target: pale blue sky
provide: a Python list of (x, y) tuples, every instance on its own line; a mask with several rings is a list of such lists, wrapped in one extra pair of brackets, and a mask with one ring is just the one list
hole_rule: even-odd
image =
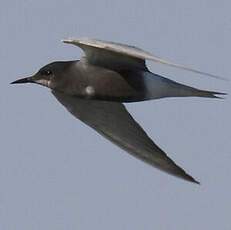
[[(0, 166), (0, 229), (5, 230), (70, 230), (77, 229), (142, 230), (165, 229), (177, 230), (214, 229), (231, 230), (230, 216), (231, 210), (231, 187), (230, 183), (231, 171), (230, 132), (231, 100), (229, 95), (226, 100), (219, 100), (192, 98), (180, 99), (170, 99), (129, 104), (129, 110), (159, 146), (165, 150), (169, 156), (201, 182), (201, 186), (189, 183), (161, 172), (137, 160), (104, 139), (92, 130), (70, 115), (65, 110), (50, 93), (48, 89), (33, 85), (16, 86), (8, 85), (11, 81), (32, 74), (45, 64), (57, 60), (79, 59), (81, 52), (78, 48), (62, 44), (60, 40), (67, 37), (79, 37), (86, 36), (136, 45), (159, 56), (231, 79), (230, 61), (231, 19), (230, 11), (231, 5), (230, 0), (197, 0), (191, 1), (173, 0), (78, 1), (30, 0), (18, 1), (14, 0), (8, 1), (2, 0), (0, 11), (1, 42), (0, 49), (1, 68), (0, 101), (1, 143)], [(205, 89), (218, 90), (230, 93), (230, 83), (216, 80), (147, 62), (152, 71), (187, 84)]]

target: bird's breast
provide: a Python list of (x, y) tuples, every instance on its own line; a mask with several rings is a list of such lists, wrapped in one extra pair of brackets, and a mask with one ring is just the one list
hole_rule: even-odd
[(75, 69), (75, 74), (69, 75), (72, 76), (70, 80), (72, 82), (66, 85), (71, 85), (71, 89), (69, 94), (81, 97), (81, 98), (102, 100), (111, 101), (127, 102), (132, 101), (143, 100), (145, 92), (143, 83), (141, 77), (134, 73), (131, 73), (131, 71), (118, 71), (112, 70), (105, 68), (84, 63), (84, 64), (79, 63), (76, 70)]

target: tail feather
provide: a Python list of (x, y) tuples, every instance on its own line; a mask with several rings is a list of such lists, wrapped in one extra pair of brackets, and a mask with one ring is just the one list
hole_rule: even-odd
[(195, 95), (195, 96), (202, 97), (213, 98), (224, 99), (224, 97), (222, 97), (228, 94), (226, 93), (225, 93), (214, 91), (200, 90), (196, 90)]

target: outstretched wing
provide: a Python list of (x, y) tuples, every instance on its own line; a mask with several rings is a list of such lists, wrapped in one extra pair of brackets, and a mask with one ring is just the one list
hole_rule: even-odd
[(83, 49), (86, 55), (87, 60), (92, 64), (94, 64), (113, 69), (118, 68), (130, 68), (147, 69), (145, 64), (145, 60), (149, 60), (160, 63), (166, 65), (200, 74), (209, 76), (213, 78), (221, 79), (225, 80), (225, 79), (216, 75), (204, 72), (182, 65), (174, 63), (153, 55), (150, 53), (136, 47), (117, 43), (99, 40), (86, 38), (82, 38), (78, 39), (66, 39), (62, 42), (72, 44), (78, 46)]
[(77, 118), (91, 127), (106, 138), (121, 148), (138, 158), (159, 169), (171, 174), (192, 182), (198, 183), (195, 179), (186, 173), (183, 169), (178, 166), (152, 141), (141, 127), (132, 117), (128, 112), (123, 104), (115, 102), (111, 102), (91, 100), (86, 100), (73, 97), (57, 92), (53, 91), (53, 94), (58, 100), (62, 104)]

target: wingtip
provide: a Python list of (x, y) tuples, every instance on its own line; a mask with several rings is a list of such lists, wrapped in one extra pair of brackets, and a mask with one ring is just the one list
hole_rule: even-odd
[(191, 182), (197, 184), (197, 185), (201, 185), (201, 183), (193, 178), (192, 178)]
[(62, 39), (61, 42), (69, 44), (73, 43), (74, 40), (70, 38), (66, 39)]
[(87, 37), (76, 38), (70, 37), (71, 38), (62, 39), (61, 42), (69, 44), (78, 44), (83, 42), (84, 41), (91, 41), (91, 39)]
[(166, 60), (156, 56), (153, 56), (150, 58), (149, 59), (155, 62), (157, 62), (161, 64), (167, 65), (172, 67), (184, 70), (196, 73), (196, 74), (205, 75), (212, 78), (219, 80), (221, 80), (229, 82), (231, 80), (224, 77), (209, 73), (192, 68), (191, 67), (179, 64)]
[(184, 172), (184, 176), (182, 176), (182, 178), (188, 181), (189, 182), (190, 182), (200, 185), (200, 182), (195, 179), (190, 175)]

